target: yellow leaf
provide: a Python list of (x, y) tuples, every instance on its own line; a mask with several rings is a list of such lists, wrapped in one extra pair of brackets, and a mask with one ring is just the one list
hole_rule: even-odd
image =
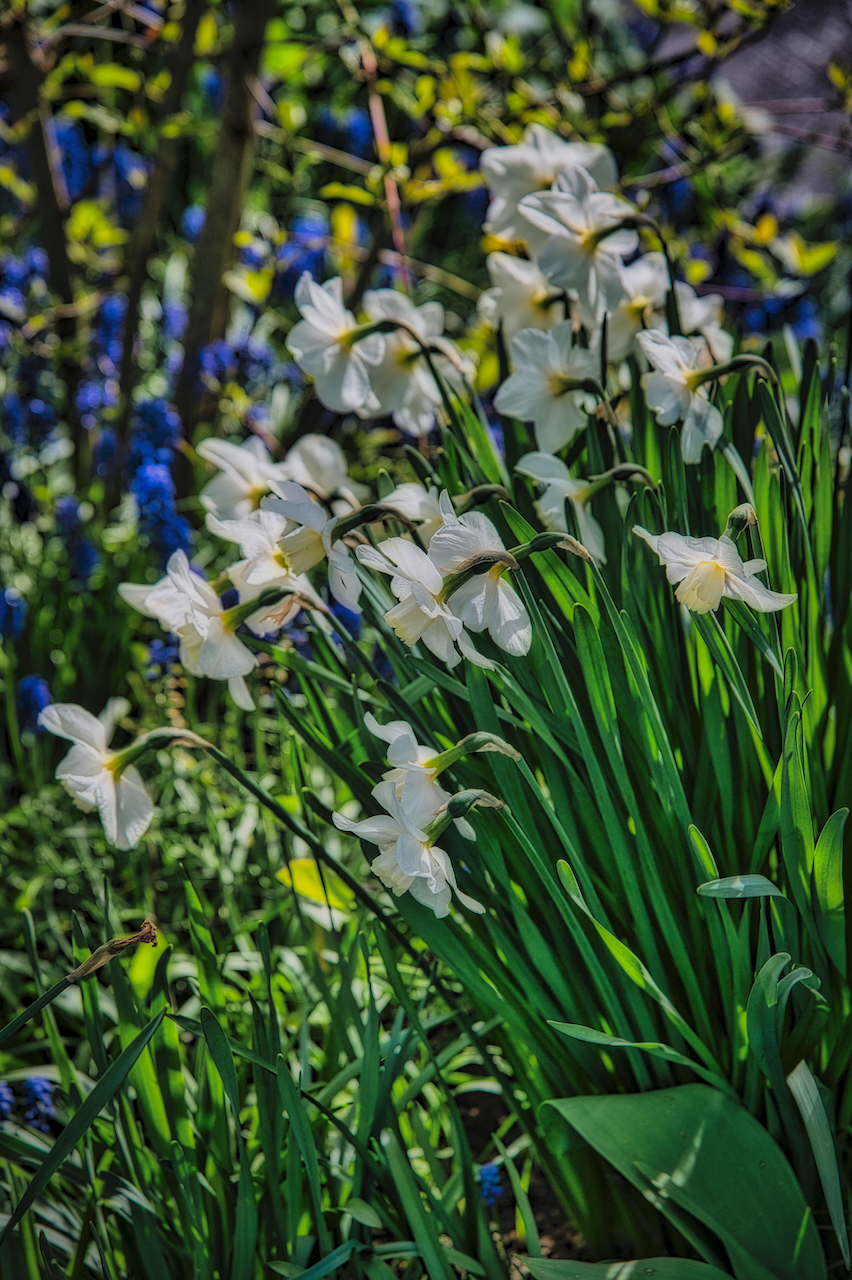
[(247, 271), (243, 269), (225, 272), (222, 278), (223, 282), (229, 290), (245, 301), (251, 304), (258, 304), (264, 302), (268, 296), (271, 288), (273, 275), (271, 268), (265, 268), (260, 270)]
[(196, 32), (195, 52), (201, 56), (206, 56), (216, 47), (218, 36), (218, 25), (214, 13), (208, 12), (199, 21)]
[(366, 206), (375, 204), (375, 198), (372, 194), (357, 186), (344, 184), (337, 182), (332, 182), (323, 187), (318, 194), (324, 199), (342, 199)]
[(141, 79), (138, 73), (129, 68), (117, 63), (109, 63), (105, 64), (96, 64), (89, 69), (88, 76), (92, 83), (100, 87), (109, 88), (121, 88), (133, 91), (139, 90)]
[[(326, 905), (326, 896), (316, 861), (312, 858), (290, 859), (289, 867), (283, 868), (276, 873), (276, 878), (285, 885), (294, 889), (300, 896), (321, 904)], [(333, 908), (346, 911), (353, 908), (354, 900), (348, 888), (338, 875), (329, 869), (324, 868), (322, 873), (328, 895), (327, 902)]]
[(713, 56), (717, 48), (717, 41), (711, 32), (705, 30), (700, 33), (696, 40), (696, 45), (699, 50), (708, 57)]
[(761, 245), (766, 245), (778, 234), (778, 222), (774, 215), (767, 213), (759, 218), (755, 226), (755, 234), (754, 238), (756, 242)]

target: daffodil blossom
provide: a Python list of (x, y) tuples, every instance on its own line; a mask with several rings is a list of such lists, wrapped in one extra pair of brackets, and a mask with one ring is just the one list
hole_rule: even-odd
[(579, 168), (560, 176), (552, 191), (529, 195), (519, 203), (519, 212), (533, 225), (551, 237), (537, 255), (538, 265), (556, 289), (564, 289), (576, 297), (580, 317), (590, 326), (598, 325), (604, 313), (612, 313), (625, 295), (620, 275), (623, 257), (634, 252), (639, 243), (637, 231), (624, 228), (612, 230), (622, 220), (635, 214), (635, 210), (625, 201), (607, 192), (599, 191), (595, 182), (584, 169)]
[(221, 474), (215, 476), (204, 486), (199, 496), (202, 506), (221, 519), (241, 519), (259, 506), (261, 497), (268, 492), (271, 480), (286, 478), (287, 473), (282, 463), (273, 463), (269, 453), (262, 441), (257, 436), (252, 436), (239, 446), (225, 440), (209, 438), (202, 441), (197, 448), (198, 455), (219, 467)]
[(402, 322), (405, 326), (385, 335), (385, 355), (383, 361), (371, 374), (371, 384), (380, 406), (378, 412), (391, 415), (396, 425), (413, 435), (427, 434), (434, 425), (435, 408), (441, 401), (440, 391), (426, 362), (423, 346), (439, 345), (444, 327), (444, 310), (440, 304), (432, 302), (417, 307), (403, 294), (391, 288), (365, 292), (364, 310), (371, 321), (394, 320)]
[(332, 506), (334, 513), (340, 515), (358, 506), (369, 494), (367, 487), (356, 482), (348, 475), (346, 459), (341, 447), (333, 440), (327, 436), (311, 433), (299, 438), (288, 452), (275, 479), (285, 479), (299, 484), (322, 500), (327, 502), (339, 496)]
[(391, 576), (390, 586), (399, 603), (384, 615), (385, 620), (403, 642), (411, 647), (421, 641), (452, 670), (461, 660), (456, 644), (463, 655), (478, 665), (486, 667), (492, 665), (477, 652), (465, 631), (462, 622), (440, 598), (444, 585), (442, 574), (427, 554), (407, 539), (394, 537), (381, 542), (381, 550), (361, 545), (355, 551), (360, 564)]
[(699, 296), (693, 288), (684, 282), (676, 281), (674, 286), (682, 328), (686, 335), (698, 333), (705, 338), (712, 362), (725, 363), (732, 358), (734, 336), (722, 328), (721, 323), (723, 317), (724, 299), (718, 294)]
[(597, 375), (599, 363), (597, 357), (587, 350), (571, 345), (572, 326), (570, 321), (564, 321), (546, 333), (539, 330), (523, 330), (510, 342), (515, 371), (501, 386), (495, 399), (495, 407), (502, 414), (534, 423), (537, 444), (544, 451), (554, 453), (566, 445), (587, 425), (588, 415), (586, 408), (589, 393), (578, 384)]
[[(391, 721), (383, 725), (369, 711), (365, 716), (365, 725), (373, 734), (388, 744), (387, 759), (392, 768), (383, 774), (383, 780), (392, 782), (396, 786), (398, 796), (402, 798), (403, 788), (412, 772), (420, 772), (424, 774), (431, 788), (436, 812), (452, 797), (437, 782), (438, 765), (435, 751), (417, 743), (414, 732), (409, 723), (402, 721)], [(470, 840), (476, 840), (475, 830), (465, 818), (454, 819), (454, 825), (461, 835)]]
[(235, 610), (224, 610), (220, 599), (208, 583), (193, 572), (184, 551), (176, 551), (167, 563), (167, 573), (178, 593), (185, 611), (185, 621), (175, 629), (180, 641), (180, 662), (190, 674), (228, 681), (230, 693), (237, 705), (246, 710), (254, 709), (254, 704), (244, 678), (257, 664), (257, 658), (234, 633), (240, 617)]
[[(532, 639), (532, 626), (525, 607), (514, 588), (504, 577), (505, 564), (497, 564), (486, 572), (474, 575), (454, 591), (448, 601), (450, 608), (471, 632), (481, 632), (486, 630), (497, 645), (505, 651), (516, 656), (524, 656), (529, 650)], [(505, 553), (505, 548), (492, 522), (479, 511), (457, 516), (445, 490), (440, 499), (444, 523), (431, 540), (428, 559), (444, 574), (456, 572), (474, 557), (487, 553)]]
[(318, 397), (327, 407), (338, 412), (349, 412), (363, 409), (376, 412), (379, 406), (370, 384), (369, 366), (379, 365), (384, 357), (385, 341), (382, 335), (375, 333), (363, 335), (363, 329), (343, 304), (342, 280), (337, 276), (321, 285), (314, 281), (310, 273), (304, 272), (295, 287), (295, 302), (303, 318), (289, 332), (286, 343), (300, 368), (314, 377)]
[(424, 774), (413, 771), (404, 784), (401, 798), (393, 781), (383, 780), (372, 791), (373, 797), (387, 813), (355, 822), (338, 813), (333, 814), (335, 826), (379, 846), (380, 854), (371, 862), (371, 869), (396, 897), (410, 891), (414, 898), (442, 918), (448, 916), (453, 890), (461, 903), (477, 914), (484, 914), (484, 907), (459, 889), (451, 860), (445, 851), (432, 843), (426, 830), (437, 817), (432, 790)]
[(591, 494), (589, 481), (572, 477), (563, 460), (546, 453), (532, 452), (520, 458), (515, 467), (517, 473), (531, 477), (543, 486), (543, 492), (535, 504), (536, 511), (546, 528), (555, 531), (568, 531), (565, 510), (565, 500), (570, 499), (575, 511), (581, 542), (599, 564), (606, 564), (604, 531), (589, 511), (588, 504)]
[(633, 532), (645, 540), (665, 567), (668, 582), (679, 585), (675, 594), (678, 601), (691, 611), (701, 614), (717, 610), (723, 596), (746, 603), (758, 612), (775, 612), (792, 604), (797, 598), (797, 594), (784, 594), (771, 591), (754, 575), (766, 569), (766, 561), (756, 558), (743, 563), (733, 541), (724, 535), (718, 539), (710, 537), (696, 538), (686, 537), (674, 532), (653, 535), (639, 526), (634, 526)]
[(643, 328), (658, 328), (665, 324), (664, 305), (669, 285), (668, 271), (663, 253), (652, 252), (643, 256), (620, 271), (624, 297), (612, 314), (608, 316), (607, 335), (607, 354), (609, 361), (620, 362), (632, 354), (639, 354), (645, 368), (644, 357), (635, 339)]
[(642, 384), (647, 402), (661, 425), (670, 425), (682, 418), (681, 446), (684, 463), (699, 464), (704, 444), (714, 447), (724, 429), (721, 411), (710, 402), (706, 387), (702, 386), (702, 371), (699, 367), (704, 348), (703, 342), (679, 337), (671, 338), (656, 330), (649, 330), (638, 334), (636, 339), (652, 367), (652, 372), (643, 375)]
[(566, 142), (540, 124), (534, 123), (527, 127), (520, 144), (486, 149), (482, 154), (481, 167), (492, 195), (483, 230), (505, 240), (523, 240), (531, 237), (530, 224), (517, 214), (519, 202), (528, 194), (548, 189), (560, 175), (569, 173), (582, 166), (602, 188), (614, 185), (618, 177), (616, 161), (612, 153), (606, 146), (581, 142)]
[(488, 325), (495, 329), (501, 324), (504, 342), (508, 344), (521, 330), (530, 329), (548, 330), (564, 320), (565, 308), (550, 282), (534, 262), (501, 252), (495, 252), (488, 255), (485, 262), (494, 287), (483, 292), (478, 301), (479, 313)]
[(294, 526), (278, 543), (284, 562), (295, 575), (305, 573), (326, 558), (328, 559), (329, 587), (334, 598), (345, 607), (356, 613), (362, 612), (359, 603), (361, 585), (348, 549), (341, 540), (334, 541), (334, 531), (339, 519), (335, 516), (328, 517), (323, 507), (303, 488), (294, 482), (284, 481), (274, 485), (274, 496), (265, 498), (262, 504), (263, 510), (276, 513), (289, 519)]
[(43, 709), (38, 718), (39, 726), (60, 737), (70, 740), (73, 746), (56, 768), (56, 777), (65, 787), (79, 808), (88, 813), (97, 807), (108, 843), (121, 850), (128, 850), (136, 845), (150, 825), (153, 813), (153, 805), (138, 771), (133, 764), (122, 764), (123, 753), (107, 750), (116, 722), (129, 711), (130, 705), (124, 698), (111, 698), (98, 718), (75, 704), (53, 704)]
[(435, 489), (427, 489), (417, 482), (407, 482), (398, 486), (382, 500), (383, 505), (397, 510), (408, 519), (419, 524), (418, 533), (425, 546), (428, 546), (432, 536), (443, 523), (439, 500), (439, 492)]
[(294, 593), (270, 608), (261, 607), (257, 612), (245, 618), (246, 626), (260, 636), (280, 629), (303, 607), (308, 606), (323, 609), (323, 604), (304, 575), (292, 573), (279, 541), (291, 525), (287, 518), (273, 511), (261, 510), (242, 520), (222, 521), (208, 513), (206, 523), (209, 530), (225, 540), (238, 543), (244, 558), (229, 566), (225, 572), (238, 592), (241, 605), (257, 598), (268, 587), (288, 588)]

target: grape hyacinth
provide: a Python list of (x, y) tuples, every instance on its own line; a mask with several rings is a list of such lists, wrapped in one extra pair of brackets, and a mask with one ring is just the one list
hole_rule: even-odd
[(56, 509), (56, 518), (57, 530), (62, 538), (71, 564), (73, 576), (79, 581), (87, 582), (98, 563), (99, 559), (95, 545), (82, 534), (83, 523), (79, 513), (79, 505), (73, 497), (67, 496), (59, 499)]
[(325, 273), (325, 256), (329, 227), (325, 215), (316, 211), (296, 217), (291, 221), (287, 241), (276, 250), (277, 272), (273, 287), (273, 295), (276, 300), (289, 300), (293, 298), (296, 285), (303, 272), (308, 271), (314, 279), (321, 280)]
[(206, 220), (206, 211), (202, 206), (192, 205), (187, 207), (182, 216), (181, 223), (181, 230), (183, 235), (191, 244), (195, 243), (200, 235)]
[(158, 553), (163, 565), (175, 551), (180, 550), (190, 553), (192, 546), (192, 532), (188, 521), (177, 512), (175, 505), (175, 486), (168, 466), (160, 462), (150, 461), (138, 467), (129, 487), (139, 507), (139, 529)]
[(24, 1083), (25, 1098), (28, 1105), (25, 1114), (25, 1120), (34, 1128), (44, 1133), (50, 1133), (48, 1121), (56, 1118), (56, 1111), (53, 1102), (54, 1084), (45, 1078), (33, 1076), (26, 1079)]
[(482, 1203), (488, 1207), (492, 1207), (503, 1194), (503, 1187), (500, 1172), (495, 1162), (488, 1162), (481, 1167), (478, 1178)]
[(46, 679), (37, 675), (26, 675), (19, 681), (17, 692), (17, 710), (20, 729), (25, 732), (41, 733), (45, 731), (38, 723), (38, 715), (53, 702)]
[(26, 603), (20, 593), (14, 588), (10, 587), (0, 592), (0, 636), (14, 640), (19, 639), (23, 633), (27, 610)]
[(92, 170), (92, 161), (81, 124), (77, 121), (60, 117), (55, 120), (55, 133), (61, 156), (63, 175), (70, 200), (77, 201), (82, 196), (89, 182)]
[(179, 661), (178, 637), (167, 632), (165, 639), (154, 639), (150, 644), (148, 650), (148, 666), (145, 671), (146, 680), (152, 681), (161, 677), (173, 665)]
[(0, 1080), (0, 1123), (4, 1120), (8, 1120), (14, 1108), (15, 1102), (14, 1093), (6, 1080)]

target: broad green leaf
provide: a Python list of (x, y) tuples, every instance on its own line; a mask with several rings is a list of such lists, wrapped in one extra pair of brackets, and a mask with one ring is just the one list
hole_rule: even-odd
[(322, 1206), (322, 1189), (320, 1180), (318, 1155), (306, 1108), (308, 1104), (304, 1102), (292, 1077), (289, 1064), (280, 1054), (277, 1061), (277, 1078), (282, 1101), (290, 1121), (290, 1144), (295, 1137), (295, 1145), (292, 1149), (297, 1150), (304, 1163), (313, 1211), (314, 1223), (321, 1249), (330, 1251), (331, 1239), (325, 1223)]
[(814, 838), (813, 806), (805, 778), (797, 740), (801, 721), (800, 714), (794, 712), (790, 717), (785, 736), (781, 785), (780, 826), (781, 844), (786, 869), (794, 899), (803, 918), (809, 920), (812, 876), (815, 849)]
[(712, 880), (698, 886), (696, 892), (705, 897), (739, 899), (771, 896), (784, 897), (782, 891), (764, 876), (759, 874), (744, 874)]
[(811, 1212), (787, 1159), (764, 1127), (745, 1108), (717, 1090), (699, 1083), (642, 1094), (565, 1098), (545, 1104), (578, 1133), (683, 1230), (687, 1226), (677, 1209), (713, 1232), (727, 1250), (737, 1280), (826, 1280), (825, 1258)]
[(841, 1186), (834, 1140), (824, 1105), (812, 1073), (805, 1062), (801, 1061), (787, 1077), (787, 1084), (799, 1109), (814, 1155), (832, 1223), (843, 1257), (846, 1270), (852, 1265), (845, 1214), (844, 1197)]
[(355, 1220), (363, 1225), (376, 1229), (381, 1229), (383, 1224), (381, 1218), (374, 1208), (365, 1201), (356, 1197), (350, 1197), (344, 1207), (344, 1211), (352, 1216)]
[(843, 883), (843, 833), (850, 810), (844, 808), (831, 815), (820, 834), (814, 853), (814, 881), (815, 885), (817, 926), (824, 945), (832, 961), (841, 973), (846, 974), (845, 903)]
[(347, 887), (328, 867), (321, 872), (315, 858), (291, 858), (288, 865), (276, 872), (276, 878), (302, 896), (314, 902), (344, 911), (351, 911), (354, 906), (354, 900)]

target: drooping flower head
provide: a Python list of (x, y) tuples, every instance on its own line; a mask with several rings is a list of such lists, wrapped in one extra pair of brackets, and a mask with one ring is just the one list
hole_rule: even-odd
[(687, 537), (674, 532), (653, 535), (638, 525), (632, 531), (645, 540), (658, 556), (670, 583), (679, 584), (675, 593), (676, 599), (690, 611), (701, 614), (717, 610), (723, 597), (742, 601), (758, 612), (775, 612), (794, 603), (798, 595), (772, 592), (755, 575), (766, 569), (766, 561), (759, 558), (742, 562), (734, 542), (724, 535), (718, 539), (710, 537), (697, 538)]
[(699, 464), (704, 444), (714, 447), (723, 432), (723, 420), (720, 410), (710, 401), (705, 382), (705, 370), (699, 367), (705, 351), (704, 340), (693, 340), (680, 337), (671, 338), (655, 329), (638, 333), (636, 340), (652, 366), (652, 371), (641, 378), (647, 402), (661, 425), (671, 425), (682, 419), (681, 446), (684, 463)]

